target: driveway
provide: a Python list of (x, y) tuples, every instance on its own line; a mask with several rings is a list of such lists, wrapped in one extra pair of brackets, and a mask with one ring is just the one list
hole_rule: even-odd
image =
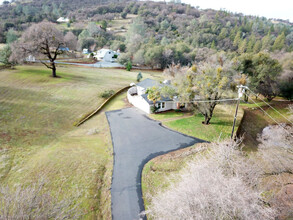
[(161, 126), (160, 123), (149, 118), (141, 111), (135, 108), (128, 108), (119, 110), (107, 112), (106, 113), (110, 127), (114, 151), (114, 165), (111, 190), (112, 200), (112, 218), (115, 220), (130, 220), (139, 219), (139, 215), (144, 209), (144, 205), (142, 197), (141, 182), (141, 175), (143, 167), (149, 160), (155, 157), (166, 153), (172, 151), (190, 146), (196, 143), (204, 142), (202, 140), (187, 136), (177, 132), (173, 131)]

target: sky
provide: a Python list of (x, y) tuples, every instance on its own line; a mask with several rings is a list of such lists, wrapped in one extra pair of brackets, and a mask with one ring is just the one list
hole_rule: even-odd
[[(286, 20), (288, 19), (293, 23), (293, 0), (182, 0), (183, 3), (191, 4), (193, 6), (198, 6), (202, 9), (210, 8), (219, 10), (220, 9), (225, 9), (232, 12), (237, 12), (242, 13), (246, 15), (250, 15), (263, 16), (269, 18), (278, 18)], [(0, 0), (1, 4), (4, 0)]]
[(182, 0), (182, 3), (192, 4), (190, 5), (194, 6), (198, 6), (202, 9), (210, 8), (219, 10), (220, 8), (228, 10), (226, 11), (237, 12), (242, 13), (246, 15), (250, 15), (263, 16), (269, 18), (278, 18), (286, 20), (288, 19), (293, 23), (293, 0)]

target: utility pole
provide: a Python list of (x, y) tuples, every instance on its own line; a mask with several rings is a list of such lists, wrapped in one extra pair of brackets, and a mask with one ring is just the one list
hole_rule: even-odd
[(241, 85), (236, 87), (238, 88), (238, 96), (236, 109), (234, 118), (232, 131), (231, 135), (231, 139), (233, 139), (234, 131), (236, 123), (237, 115), (239, 106), (240, 100), (243, 95), (243, 92), (244, 94), (246, 88), (248, 87)]

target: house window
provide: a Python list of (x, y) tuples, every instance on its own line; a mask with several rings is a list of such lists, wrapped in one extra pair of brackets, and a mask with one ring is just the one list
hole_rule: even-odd
[(165, 107), (165, 102), (161, 102), (157, 103), (157, 105), (158, 109), (164, 109)]

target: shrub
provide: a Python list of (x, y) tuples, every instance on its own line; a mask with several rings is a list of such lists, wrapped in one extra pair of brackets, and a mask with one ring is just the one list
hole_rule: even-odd
[(159, 108), (156, 106), (152, 106), (150, 107), (151, 113), (156, 113)]
[(137, 82), (141, 82), (140, 81), (143, 77), (140, 71), (137, 76)]
[(131, 61), (128, 61), (126, 65), (126, 69), (127, 71), (131, 71), (132, 67), (132, 65)]
[(127, 16), (127, 12), (122, 12), (121, 15), (121, 16), (124, 20)]
[(113, 90), (107, 90), (100, 94), (100, 97), (106, 99), (112, 96), (113, 94), (114, 96), (115, 91)]

